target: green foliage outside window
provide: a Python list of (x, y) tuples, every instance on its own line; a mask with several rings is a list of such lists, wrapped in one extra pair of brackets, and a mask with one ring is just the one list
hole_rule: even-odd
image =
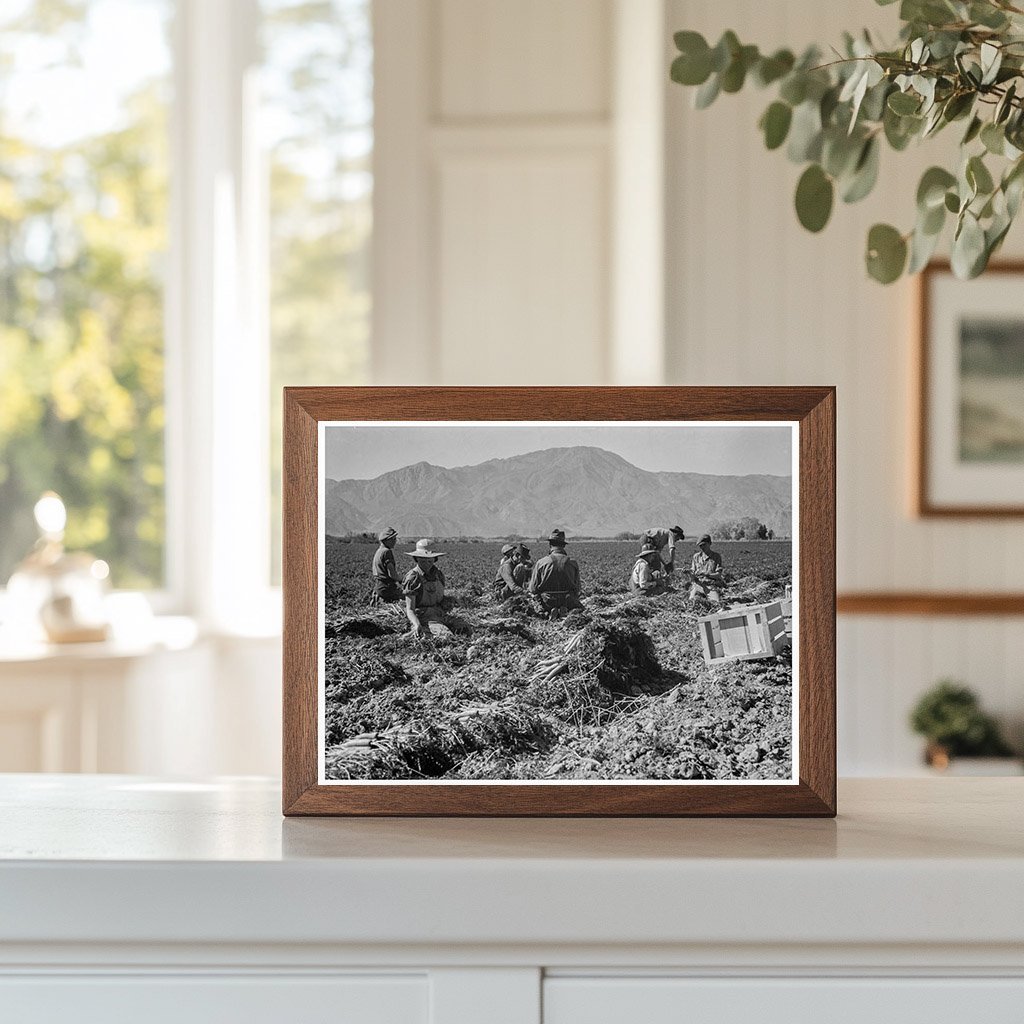
[[(43, 490), (58, 490), (69, 508), (67, 546), (90, 550), (109, 562), (115, 586), (152, 588), (163, 582), (164, 516), (164, 400), (163, 301), (159, 264), (166, 247), (167, 203), (168, 79), (158, 71), (134, 83), (117, 115), (101, 128), (74, 133), (74, 125), (47, 124), (45, 115), (72, 101), (68, 88), (82, 88), (82, 78), (58, 76), (88, 67), (91, 17), (103, 2), (67, 3), (33, 0), (0, 20), (0, 523), (0, 586), (36, 538), (31, 509)], [(26, 92), (38, 91), (39, 121), (26, 106)]]

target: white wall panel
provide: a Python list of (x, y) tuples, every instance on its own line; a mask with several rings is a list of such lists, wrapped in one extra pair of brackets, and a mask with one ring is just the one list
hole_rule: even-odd
[[(612, 58), (613, 0), (380, 0), (375, 9), (375, 37), (381, 52), (375, 89), (379, 173), (375, 176), (374, 379), (377, 383), (499, 384), (504, 383), (600, 383), (608, 374), (612, 296), (611, 225), (617, 211), (610, 182), (614, 139), (612, 106), (616, 68)], [(660, 10), (661, 0), (636, 0)]]
[(442, 380), (449, 384), (508, 383), (600, 383), (604, 374), (604, 350), (594, 342), (607, 336), (604, 262), (594, 256), (607, 250), (606, 154), (600, 152), (452, 156), (442, 161), (440, 169), (439, 295)]
[(610, 3), (606, 0), (453, 0), (441, 0), (437, 5), (438, 115), (441, 120), (579, 116), (606, 117), (610, 95)]
[[(692, 91), (667, 85), (666, 214), (667, 362), (669, 382), (693, 384), (835, 384), (838, 388), (838, 561), (840, 590), (984, 590), (1024, 588), (1024, 522), (922, 521), (909, 515), (911, 360), (915, 286), (908, 280), (885, 289), (866, 278), (862, 256), (867, 229), (878, 220), (910, 227), (917, 180), (928, 164), (945, 161), (958, 134), (933, 140), (902, 154), (883, 152), (881, 184), (873, 196), (853, 207), (838, 203), (830, 225), (817, 237), (799, 228), (791, 198), (800, 170), (781, 153), (764, 151), (756, 124), (772, 93), (750, 88), (735, 96), (721, 96), (706, 112), (692, 109)], [(943, 675), (963, 678), (1016, 730), (1024, 714), (1024, 622), (1019, 619), (898, 619), (872, 617), (840, 620), (840, 768), (847, 773), (896, 773), (915, 770), (920, 745), (905, 726), (907, 712), (921, 691)], [(668, 31), (692, 27), (715, 41), (726, 27), (766, 48), (836, 42), (842, 29), (870, 26), (880, 40), (895, 37), (895, 8), (880, 9), (862, 0), (780, 0), (776, 2), (667, 0)], [(1023, 232), (1017, 227), (1005, 246), (1008, 256), (1024, 252)]]

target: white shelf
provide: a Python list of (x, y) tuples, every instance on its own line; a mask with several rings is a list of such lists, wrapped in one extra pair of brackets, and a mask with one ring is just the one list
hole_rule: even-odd
[(1, 942), (135, 942), (147, 940), (235, 942), (327, 942), (349, 946), (412, 944), (430, 948), (526, 945), (863, 944), (1024, 944), (1024, 792), (1018, 780), (969, 779), (849, 780), (841, 784), (839, 820), (590, 820), (281, 819), (277, 785), (248, 779), (182, 783), (126, 777), (7, 776), (0, 784), (0, 880), (7, 912), (0, 919)]

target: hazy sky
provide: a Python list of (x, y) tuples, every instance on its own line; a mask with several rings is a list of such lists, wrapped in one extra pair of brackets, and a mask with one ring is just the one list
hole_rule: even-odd
[(341, 425), (325, 427), (325, 474), (328, 479), (367, 479), (421, 461), (452, 468), (549, 448), (587, 445), (607, 449), (644, 470), (734, 475), (767, 474), (792, 475), (791, 426), (785, 425), (662, 424), (566, 425), (531, 424), (523, 425), (497, 424), (474, 425), (418, 423), (414, 425)]

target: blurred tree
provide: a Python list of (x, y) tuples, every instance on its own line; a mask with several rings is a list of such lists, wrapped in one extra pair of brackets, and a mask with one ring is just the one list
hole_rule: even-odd
[[(158, 73), (141, 81), (125, 98), (119, 124), (69, 140), (48, 142), (43, 131), (25, 132), (25, 108), (17, 99), (40, 71), (24, 64), (45, 51), (48, 70), (80, 67), (93, 3), (34, 0), (0, 23), (0, 517), (0, 583), (36, 537), (30, 509), (44, 489), (58, 490), (69, 508), (67, 545), (91, 550), (110, 562), (113, 582), (120, 587), (153, 587), (163, 582), (164, 516), (164, 411), (162, 289), (157, 268), (167, 243), (167, 77)], [(65, 97), (51, 93), (44, 102), (59, 105)]]
[(727, 540), (760, 540), (769, 539), (769, 535), (774, 536), (767, 526), (751, 515), (737, 519), (729, 520), (713, 520), (709, 526), (709, 532), (713, 538)]
[(371, 299), (369, 264), (372, 223), (372, 46), (370, 0), (263, 0), (263, 120), (270, 165), (270, 372), (272, 575), (279, 578), (281, 485), (281, 389), (286, 385), (364, 383), (368, 376)]

